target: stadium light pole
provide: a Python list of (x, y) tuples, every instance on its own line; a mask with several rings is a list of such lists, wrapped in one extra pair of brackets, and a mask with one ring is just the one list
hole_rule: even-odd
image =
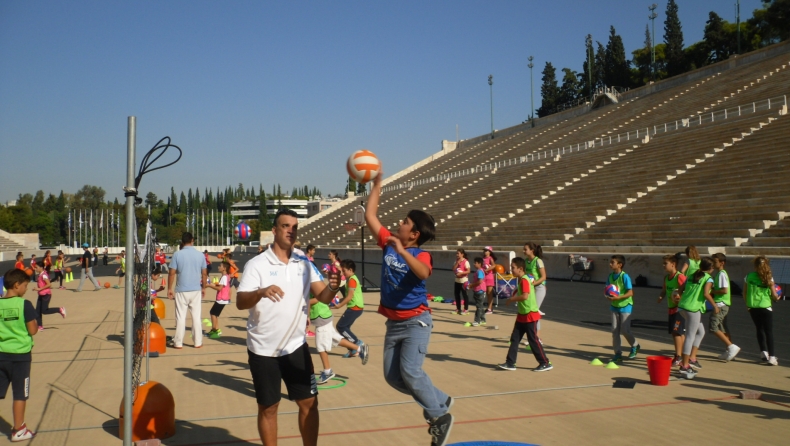
[(592, 75), (593, 65), (592, 67), (593, 60), (592, 39), (591, 34), (588, 34), (586, 38), (586, 42), (588, 49), (588, 85), (589, 89), (590, 103), (592, 103), (593, 94)]
[(737, 39), (737, 54), (739, 55), (741, 51), (740, 36), (740, 1), (738, 0), (736, 2), (736, 17)]
[(651, 76), (652, 80), (655, 80), (655, 25), (655, 19), (657, 18), (657, 14), (655, 11), (657, 7), (655, 3), (648, 7), (651, 12), (648, 17), (651, 21), (652, 28), (651, 47)]
[(491, 118), (491, 139), (494, 139), (494, 128), (493, 107), (493, 75), (489, 75), (488, 78), (488, 83), (490, 87), (490, 98)]
[(534, 65), (533, 62), (534, 57), (529, 55), (528, 59), (529, 63), (528, 62), (528, 67), (530, 70), (530, 74), (531, 96), (530, 95), (531, 102), (530, 117), (531, 127), (535, 127), (534, 118), (534, 93), (533, 70)]

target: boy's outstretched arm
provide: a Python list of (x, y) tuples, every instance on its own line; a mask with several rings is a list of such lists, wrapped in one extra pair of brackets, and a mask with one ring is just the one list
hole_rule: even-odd
[(382, 226), (380, 221), (377, 215), (380, 195), (381, 193), (381, 183), (383, 175), (383, 170), (380, 170), (379, 173), (373, 181), (373, 187), (371, 188), (371, 192), (368, 198), (365, 214), (366, 223), (370, 232), (374, 237), (377, 241), (378, 239), (379, 232)]

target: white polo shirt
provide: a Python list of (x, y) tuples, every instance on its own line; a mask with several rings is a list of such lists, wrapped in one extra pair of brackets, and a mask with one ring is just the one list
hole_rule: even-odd
[(250, 310), (247, 326), (247, 348), (257, 355), (272, 357), (285, 356), (295, 351), (306, 342), (306, 327), (309, 310), (310, 286), (313, 282), (323, 281), (322, 275), (302, 251), (294, 249), (287, 264), (280, 261), (270, 249), (248, 261), (244, 268), (238, 292), (249, 292), (275, 285), (281, 288), (284, 294), (279, 302), (274, 302), (267, 298), (263, 298)]

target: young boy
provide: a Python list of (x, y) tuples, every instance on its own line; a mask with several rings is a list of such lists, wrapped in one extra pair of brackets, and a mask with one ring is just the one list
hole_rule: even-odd
[(230, 303), (230, 277), (228, 273), (230, 269), (230, 265), (226, 260), (219, 264), (218, 270), (221, 275), (220, 281), (216, 284), (209, 282), (206, 286), (217, 291), (216, 301), (210, 310), (210, 314), (212, 329), (208, 332), (208, 336), (212, 339), (218, 339), (221, 335), (218, 319), (224, 307)]
[(607, 280), (607, 285), (616, 285), (620, 295), (611, 295), (605, 294), (605, 296), (610, 302), (610, 308), (612, 315), (612, 332), (613, 348), (615, 354), (612, 361), (616, 363), (622, 362), (621, 335), (625, 337), (631, 347), (628, 358), (633, 359), (637, 357), (640, 346), (631, 332), (630, 326), (631, 324), (630, 318), (633, 306), (633, 296), (632, 283), (629, 275), (622, 270), (625, 262), (625, 257), (621, 255), (613, 255), (610, 259), (609, 265), (612, 271)]
[(709, 331), (725, 344), (726, 348), (724, 352), (717, 357), (726, 361), (731, 361), (740, 352), (740, 347), (732, 343), (729, 331), (727, 328), (726, 319), (731, 303), (731, 294), (728, 274), (724, 269), (726, 262), (726, 256), (722, 253), (716, 253), (711, 256), (713, 261), (713, 289), (711, 294), (720, 311), (718, 313), (712, 312), (709, 324)]
[[(363, 314), (364, 304), (364, 300), (360, 282), (355, 273), (355, 263), (351, 260), (343, 260), (341, 263), (341, 269), (343, 276), (347, 277), (347, 288), (345, 296), (334, 308), (339, 309), (346, 305), (347, 307), (337, 324), (337, 330), (342, 336), (353, 344), (361, 346), (364, 342), (360, 339), (351, 331), (351, 327), (359, 317)], [(355, 356), (355, 350), (351, 350), (343, 356), (346, 358)]]
[(486, 308), (484, 304), (486, 297), (485, 271), (483, 267), (483, 260), (480, 256), (473, 259), (476, 271), (470, 277), (470, 281), (469, 285), (473, 292), (473, 297), (476, 308), (474, 322), (468, 322), (463, 325), (466, 327), (470, 327), (475, 326), (486, 325)]
[(381, 270), (381, 298), (378, 312), (387, 318), (384, 342), (384, 372), (387, 383), (396, 390), (413, 397), (423, 409), (423, 416), (430, 425), (429, 432), (432, 437), (432, 446), (444, 446), (449, 438), (454, 417), (449, 412), (454, 400), (435, 386), (422, 367), (425, 358), (433, 324), (427, 298), (426, 280), (432, 273), (432, 259), (430, 254), (418, 248), (423, 244), (434, 239), (435, 223), (430, 215), (420, 210), (411, 210), (400, 223), (394, 235), (381, 224), (377, 215), (383, 174), (379, 172), (375, 179), (368, 200), (365, 216), (368, 228), (377, 238), (379, 247), (383, 249), (383, 260)]
[(232, 259), (232, 253), (227, 252), (224, 257), (224, 262), (227, 262), (229, 265), (229, 269), (227, 273), (230, 277), (230, 285), (238, 289), (239, 283), (239, 269), (236, 264)]
[(507, 299), (506, 306), (513, 302), (517, 302), (518, 315), (511, 336), (510, 346), (505, 363), (497, 366), (502, 370), (515, 371), (519, 345), (525, 333), (532, 352), (539, 365), (532, 371), (537, 372), (550, 371), (553, 367), (545, 353), (537, 335), (537, 322), (541, 318), (535, 295), (535, 291), (530, 279), (526, 272), (526, 263), (523, 258), (515, 257), (511, 263), (511, 271), (514, 276), (518, 277), (516, 293)]
[(118, 289), (121, 287), (126, 271), (126, 267), (125, 250), (122, 250), (119, 257), (120, 265), (116, 270), (116, 274), (118, 275), (118, 284), (113, 288)]
[(328, 352), (334, 347), (339, 346), (349, 349), (354, 352), (349, 356), (360, 356), (363, 366), (368, 362), (369, 354), (364, 354), (360, 355), (361, 349), (367, 350), (368, 346), (364, 344), (358, 345), (347, 340), (336, 331), (333, 324), (333, 315), (328, 305), (321, 302), (315, 297), (311, 297), (310, 302), (310, 319), (315, 328), (315, 340), (316, 348), (322, 361), (323, 369), (316, 384), (324, 384), (334, 377), (335, 375), (331, 368)]
[(679, 313), (676, 303), (673, 298), (673, 294), (686, 282), (686, 276), (677, 270), (678, 259), (676, 255), (667, 255), (663, 257), (663, 264), (666, 274), (662, 291), (658, 299), (659, 304), (663, 299), (667, 299), (668, 311), (668, 333), (672, 335), (675, 348), (675, 354), (673, 362), (673, 367), (680, 366), (682, 361), (682, 349), (685, 337), (685, 321)]
[(22, 271), (26, 270), (23, 262), (24, 257), (22, 253), (20, 251), (16, 256), (16, 260), (14, 268)]
[(23, 297), (27, 290), (31, 278), (23, 271), (16, 268), (7, 272), (4, 276), (4, 285), (7, 291), (0, 301), (0, 400), (5, 398), (9, 385), (11, 385), (13, 394), (13, 428), (11, 434), (11, 442), (17, 442), (32, 439), (36, 434), (27, 428), (24, 420), (25, 416), (26, 401), (29, 397), (31, 360), (31, 351), (34, 343), (32, 337), (38, 330), (37, 314), (31, 302)]

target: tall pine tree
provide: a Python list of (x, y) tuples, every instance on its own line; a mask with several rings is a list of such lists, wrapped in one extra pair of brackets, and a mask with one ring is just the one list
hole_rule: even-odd
[(664, 39), (666, 46), (665, 51), (665, 55), (667, 63), (667, 72), (669, 76), (674, 76), (682, 73), (686, 71), (687, 64), (683, 47), (683, 35), (681, 25), (678, 14), (678, 7), (675, 0), (669, 0), (667, 5), (666, 14), (666, 19), (664, 23)]
[(626, 57), (625, 51), (622, 39), (616, 32), (614, 26), (610, 26), (610, 33), (608, 42), (605, 51), (604, 82), (607, 86), (614, 87), (630, 87), (630, 71), (629, 62)]

